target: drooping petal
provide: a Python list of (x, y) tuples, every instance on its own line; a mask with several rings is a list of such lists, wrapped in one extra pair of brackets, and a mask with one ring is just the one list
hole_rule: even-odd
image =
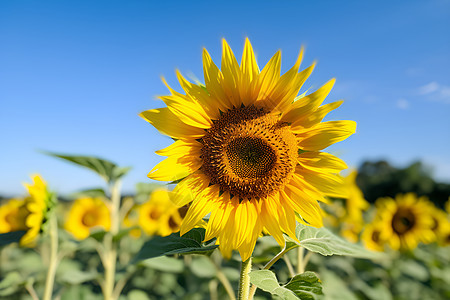
[(195, 226), (208, 214), (215, 203), (219, 192), (219, 188), (216, 184), (208, 187), (197, 197), (189, 208), (187, 213), (182, 222), (180, 229), (180, 234), (183, 235), (190, 230)]
[(342, 177), (336, 174), (332, 174), (320, 172), (316, 172), (302, 167), (296, 167), (302, 170), (296, 171), (297, 176), (302, 176), (304, 180), (309, 183), (320, 191), (324, 194), (331, 197), (344, 198), (348, 198), (348, 192), (345, 185)]
[(215, 237), (222, 231), (226, 229), (225, 226), (229, 218), (232, 207), (229, 203), (230, 201), (230, 196), (228, 192), (225, 192), (221, 197), (217, 204), (213, 209), (210, 216), (206, 230), (205, 237), (205, 241), (209, 240)]
[(173, 191), (174, 195), (173, 199), (172, 199), (175, 204), (180, 207), (185, 205), (193, 201), (209, 184), (209, 179), (206, 175), (199, 171), (198, 171), (191, 174), (177, 184)]

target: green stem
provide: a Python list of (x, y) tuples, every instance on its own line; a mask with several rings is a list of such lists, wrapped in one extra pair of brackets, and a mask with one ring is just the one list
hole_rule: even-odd
[(250, 279), (249, 274), (251, 270), (252, 262), (251, 264), (252, 256), (245, 261), (241, 263), (241, 270), (239, 284), (239, 288), (238, 299), (241, 300), (248, 300), (249, 298), (250, 284)]
[(300, 274), (304, 273), (305, 269), (305, 266), (303, 261), (304, 253), (304, 248), (300, 246), (297, 253), (298, 254), (297, 267), (297, 274)]
[(103, 287), (104, 300), (114, 300), (117, 295), (114, 295), (115, 279), (116, 266), (117, 258), (117, 250), (113, 238), (119, 231), (120, 221), (119, 215), (120, 203), (120, 182), (118, 179), (111, 187), (111, 225), (110, 232), (105, 235), (104, 242), (104, 259), (105, 279)]
[(58, 228), (56, 216), (53, 212), (50, 216), (49, 221), (50, 250), (50, 259), (47, 274), (44, 292), (43, 300), (51, 300), (52, 298), (53, 289), (56, 272), (57, 267), (58, 263)]
[[(285, 244), (285, 245), (279, 253), (266, 264), (263, 268), (263, 270), (267, 270), (277, 261), (281, 258), (282, 258), (284, 254), (298, 246), (297, 245), (289, 248), (287, 248), (287, 244)], [(257, 287), (254, 285), (252, 285), (250, 291), (250, 295), (249, 300), (252, 300), (256, 291)]]

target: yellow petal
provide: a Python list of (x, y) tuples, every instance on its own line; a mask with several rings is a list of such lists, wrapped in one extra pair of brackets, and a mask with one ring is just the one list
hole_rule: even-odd
[(323, 119), (330, 111), (335, 109), (339, 107), (343, 102), (342, 100), (334, 102), (321, 106), (314, 112), (310, 114), (307, 114), (306, 117), (299, 117), (299, 119), (290, 125), (293, 132), (297, 132), (302, 131), (304, 127), (305, 128), (311, 127), (321, 122)]
[(271, 91), (278, 81), (280, 77), (281, 65), (281, 52), (277, 51), (275, 54), (266, 65), (261, 72), (258, 77), (258, 87), (259, 91), (258, 100), (265, 101), (269, 95)]
[(296, 101), (290, 106), (290, 110), (285, 114), (283, 115), (282, 119), (287, 122), (292, 123), (296, 122), (300, 118), (304, 118), (312, 112), (316, 110), (326, 98), (330, 92), (336, 80), (333, 78), (322, 86), (316, 91)]
[(177, 184), (173, 191), (174, 195), (173, 199), (172, 199), (175, 204), (180, 207), (185, 205), (189, 203), (195, 199), (209, 184), (209, 178), (201, 172), (199, 171), (191, 174), (187, 177)]
[(300, 154), (298, 158), (299, 163), (306, 168), (317, 171), (322, 172), (326, 172), (337, 173), (344, 169), (348, 168), (347, 167), (346, 163), (342, 160), (333, 155), (323, 152), (319, 152), (312, 151), (306, 152)]
[(301, 170), (303, 171), (295, 172), (302, 175), (305, 181), (308, 182), (317, 189), (326, 195), (331, 197), (344, 198), (348, 198), (348, 190), (347, 190), (342, 177), (336, 174), (323, 173), (310, 170), (306, 169)]
[(300, 216), (312, 226), (317, 227), (323, 227), (321, 212), (320, 207), (316, 201), (310, 201), (308, 196), (300, 190), (293, 186), (288, 184), (286, 186), (284, 191), (281, 191), (281, 194), (287, 204), (295, 211), (300, 214)]
[(178, 157), (190, 155), (196, 157), (200, 157), (201, 153), (201, 149), (202, 145), (199, 142), (195, 141), (191, 141), (187, 142), (182, 140), (178, 140), (166, 148), (156, 151), (154, 152), (157, 154), (163, 156), (176, 156)]
[(229, 205), (230, 197), (228, 192), (225, 192), (221, 197), (221, 199), (217, 202), (217, 206), (213, 208), (209, 219), (204, 241), (207, 241), (215, 237), (223, 230), (225, 230), (224, 226), (227, 222), (229, 218), (232, 207)]
[(164, 181), (173, 181), (181, 179), (196, 171), (201, 167), (202, 163), (200, 158), (196, 158), (192, 156), (186, 157), (175, 157), (173, 156), (166, 159), (159, 163), (148, 173), (148, 177), (155, 180)]
[(195, 139), (203, 137), (205, 133), (203, 129), (187, 125), (184, 123), (167, 108), (160, 108), (158, 109), (148, 110), (141, 113), (140, 116), (150, 123), (159, 131), (164, 134), (176, 139)]
[(261, 214), (260, 216), (264, 225), (269, 233), (273, 236), (279, 245), (282, 246), (284, 245), (285, 241), (283, 234), (280, 228), (278, 215), (275, 211), (271, 211), (270, 207), (274, 207), (272, 206), (268, 206), (267, 203), (269, 201), (273, 201), (270, 199), (264, 199), (264, 200), (261, 206)]
[(214, 200), (218, 197), (219, 189), (218, 185), (213, 185), (208, 187), (197, 197), (189, 208), (187, 213), (182, 222), (180, 229), (180, 234), (183, 235), (190, 230), (199, 223), (202, 219), (204, 217), (211, 211), (211, 207), (216, 204)]
[(206, 90), (206, 88), (190, 82), (184, 78), (178, 70), (176, 70), (177, 77), (183, 90), (188, 94), (194, 99), (198, 101), (208, 115), (210, 119), (219, 119), (219, 107), (217, 102), (212, 99)]
[(228, 109), (232, 108), (232, 104), (229, 100), (223, 88), (223, 83), (224, 79), (222, 73), (214, 63), (206, 49), (203, 49), (203, 63), (205, 84), (208, 92), (211, 94), (212, 99), (216, 100), (219, 107), (221, 111), (225, 111)]
[(229, 100), (235, 107), (239, 107), (241, 103), (240, 95), (239, 91), (240, 75), (240, 69), (237, 61), (231, 49), (225, 39), (222, 39), (223, 51), (222, 55), (221, 70), (224, 79), (223, 83), (224, 89), (227, 95)]
[(320, 123), (315, 126), (305, 130), (304, 132), (297, 134), (297, 138), (299, 147), (304, 150), (315, 151), (324, 149), (332, 144), (336, 143), (345, 139), (355, 132), (356, 128), (356, 122), (344, 120), (345, 121), (332, 121), (324, 122)]
[(173, 95), (169, 96), (160, 96), (159, 98), (165, 102), (170, 111), (174, 114), (184, 123), (191, 126), (206, 129), (210, 128), (212, 124), (212, 121), (200, 105), (196, 102), (192, 101), (188, 101), (186, 96), (180, 94), (176, 96)]

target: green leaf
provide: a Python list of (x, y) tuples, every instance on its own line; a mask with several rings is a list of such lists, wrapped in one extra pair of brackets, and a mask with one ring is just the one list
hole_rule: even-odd
[(0, 246), (4, 246), (10, 244), (10, 243), (19, 242), (22, 237), (26, 232), (27, 231), (16, 231), (14, 232), (9, 232), (0, 234)]
[(93, 171), (99, 175), (108, 183), (114, 182), (126, 174), (131, 169), (128, 167), (119, 167), (115, 164), (107, 160), (91, 156), (66, 155), (48, 152), (42, 152), (45, 154), (63, 159), (87, 168)]
[(184, 268), (184, 262), (175, 258), (171, 257), (162, 256), (160, 257), (156, 257), (149, 259), (143, 260), (140, 264), (146, 267), (157, 270), (165, 272), (174, 273), (179, 273), (183, 272)]
[(93, 280), (99, 277), (98, 273), (94, 271), (89, 272), (85, 272), (77, 269), (71, 269), (73, 270), (68, 270), (58, 277), (58, 280), (62, 281), (62, 282), (74, 285), (81, 284), (81, 283)]
[(0, 296), (8, 296), (14, 293), (19, 289), (19, 284), (23, 283), (23, 279), (19, 272), (13, 271), (14, 272), (7, 273), (5, 277), (0, 282)]
[[(335, 235), (325, 228), (317, 228), (308, 226), (301, 224), (297, 224), (296, 231), (296, 236), (300, 242), (300, 246), (302, 246), (310, 251), (321, 254), (325, 256), (336, 255), (342, 255), (356, 257), (360, 258), (379, 259), (383, 257), (383, 254), (370, 251), (364, 248), (360, 245), (351, 243)], [(294, 240), (286, 238), (291, 242)]]
[(309, 300), (313, 300), (318, 299), (320, 295), (323, 295), (322, 286), (319, 279), (315, 273), (307, 271), (292, 278), (290, 282), (284, 286), (292, 291), (301, 299)]
[[(312, 291), (311, 293), (311, 289), (315, 291), (317, 290), (317, 284), (321, 285), (320, 284), (317, 278), (317, 283), (312, 284), (308, 287), (308, 284), (306, 280), (297, 279), (300, 275), (294, 276), (289, 284), (291, 284), (289, 289), (286, 284), (286, 286), (281, 286), (278, 282), (277, 278), (273, 272), (268, 270), (261, 270), (257, 271), (250, 272), (250, 282), (252, 283), (262, 290), (278, 296), (285, 300), (292, 300), (303, 299), (303, 298), (299, 298), (295, 292), (290, 289), (294, 288), (298, 293), (305, 292), (307, 293), (304, 295), (312, 295), (313, 298), (304, 298), (306, 299), (318, 299)], [(302, 286), (309, 288), (306, 290), (302, 290)], [(296, 283), (298, 280), (298, 284)], [(321, 294), (321, 288), (320, 291)]]
[(205, 229), (201, 228), (195, 228), (190, 231), (181, 237), (178, 232), (165, 237), (161, 237), (157, 236), (146, 242), (132, 261), (133, 264), (141, 260), (165, 255), (182, 254), (180, 255), (191, 254), (203, 254), (208, 255), (219, 246), (217, 245), (212, 245), (206, 246), (202, 244), (205, 234)]

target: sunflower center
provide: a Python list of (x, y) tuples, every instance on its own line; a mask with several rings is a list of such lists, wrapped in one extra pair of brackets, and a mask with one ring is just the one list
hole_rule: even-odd
[(399, 209), (394, 215), (392, 221), (392, 227), (394, 231), (395, 232), (400, 235), (401, 235), (407, 232), (413, 228), (416, 222), (415, 221), (415, 216), (412, 211), (408, 210), (403, 210)]
[(298, 149), (295, 137), (287, 123), (280, 122), (279, 116), (270, 113), (264, 109), (251, 106), (236, 108), (228, 111), (221, 116), (206, 133), (200, 141), (203, 145), (202, 149), (203, 171), (210, 179), (211, 184), (218, 184), (223, 192), (227, 192), (242, 199), (257, 199), (266, 197), (282, 189), (289, 181), (297, 163)]
[(96, 225), (97, 225), (98, 215), (95, 211), (91, 210), (92, 211), (87, 211), (83, 216), (81, 221), (83, 225), (84, 225), (87, 227), (92, 227)]

